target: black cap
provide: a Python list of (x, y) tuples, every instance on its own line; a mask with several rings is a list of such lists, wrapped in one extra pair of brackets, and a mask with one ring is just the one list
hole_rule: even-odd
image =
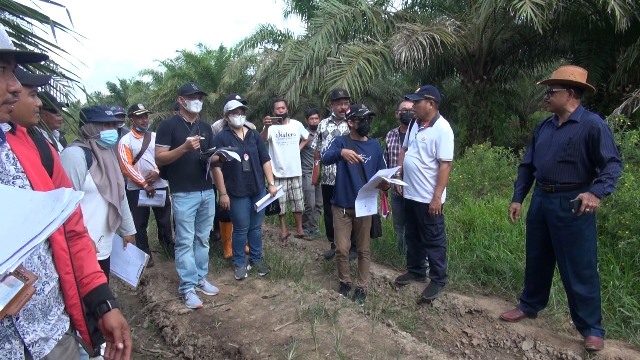
[(109, 107), (100, 105), (88, 107), (81, 109), (80, 114), (81, 125), (84, 123), (102, 123), (121, 122), (121, 120), (115, 117), (114, 113)]
[(356, 104), (350, 106), (349, 112), (346, 116), (346, 120), (357, 118), (362, 118), (369, 117), (377, 115), (376, 114), (368, 109), (365, 104)]
[(130, 106), (127, 111), (127, 116), (133, 116), (131, 115), (137, 116), (145, 114), (149, 114), (153, 112), (146, 109), (143, 104), (138, 103)]
[(435, 86), (429, 85), (424, 85), (419, 88), (412, 94), (405, 95), (405, 98), (412, 101), (416, 101), (424, 99), (429, 99), (433, 100), (437, 103), (441, 103), (441, 95), (439, 91)]
[(330, 100), (333, 101), (340, 99), (350, 99), (350, 95), (348, 91), (344, 89), (340, 88), (336, 88), (331, 91), (330, 96)]
[(202, 94), (203, 96), (207, 96), (208, 94), (201, 89), (198, 85), (192, 82), (188, 82), (181, 86), (178, 90), (178, 95), (181, 96), (186, 96), (196, 94)]
[(16, 63), (18, 64), (37, 63), (45, 61), (49, 59), (49, 56), (45, 54), (29, 51), (25, 51), (16, 49), (8, 35), (3, 25), (0, 24), (0, 54), (13, 54), (15, 58)]
[(56, 97), (47, 91), (39, 91), (38, 95), (42, 101), (43, 105), (41, 109), (53, 112), (59, 112), (62, 108), (69, 107), (69, 104), (58, 101)]
[(18, 66), (15, 69), (14, 73), (18, 81), (24, 86), (35, 88), (43, 86), (49, 83), (51, 79), (51, 75), (35, 74), (30, 72)]
[(232, 100), (236, 100), (243, 104), (243, 105), (247, 105), (247, 101), (240, 96), (241, 95), (234, 93), (230, 93), (232, 94), (227, 95), (225, 99), (224, 100), (224, 104), (226, 104), (230, 101)]

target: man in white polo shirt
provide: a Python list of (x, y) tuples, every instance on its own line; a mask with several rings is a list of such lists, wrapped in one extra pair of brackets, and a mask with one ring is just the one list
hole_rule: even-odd
[[(435, 299), (446, 285), (447, 279), (446, 239), (443, 209), (443, 205), (446, 199), (446, 186), (448, 182), (454, 153), (454, 136), (450, 124), (439, 113), (441, 98), (439, 90), (432, 85), (423, 85), (415, 93), (406, 95), (406, 99), (413, 101), (417, 120), (410, 123), (398, 160), (402, 167), (398, 175), (408, 184), (404, 189), (405, 207), (405, 240), (407, 247), (407, 272), (395, 279), (397, 285), (406, 285), (413, 281), (425, 282), (426, 278), (426, 269), (430, 269), (429, 273), (430, 283), (422, 293), (422, 299), (428, 301)], [(428, 266), (424, 260), (428, 257)]]

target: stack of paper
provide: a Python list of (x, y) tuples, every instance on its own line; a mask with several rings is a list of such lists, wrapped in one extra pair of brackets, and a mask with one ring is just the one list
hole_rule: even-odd
[(254, 208), (256, 212), (260, 212), (261, 210), (265, 208), (274, 201), (280, 197), (284, 195), (284, 193), (282, 189), (281, 185), (277, 187), (277, 192), (276, 194), (273, 198), (269, 193), (262, 198), (257, 202), (254, 204)]
[(378, 197), (379, 189), (376, 188), (381, 182), (386, 181), (394, 185), (405, 186), (408, 184), (400, 180), (391, 178), (397, 171), (401, 167), (394, 167), (394, 168), (379, 170), (359, 191), (355, 201), (355, 207), (356, 217), (366, 216), (375, 214), (378, 210)]
[(0, 185), (0, 198), (2, 202), (4, 211), (0, 219), (1, 238), (0, 255), (0, 277), (16, 269), (37, 245), (43, 242), (57, 229), (64, 223), (77, 207), (84, 194), (85, 193), (68, 188), (62, 188), (46, 192), (32, 191), (4, 185)]
[(110, 272), (133, 287), (136, 288), (139, 283), (140, 279), (149, 259), (149, 255), (144, 252), (132, 244), (128, 244), (125, 249), (123, 239), (116, 234), (113, 239), (112, 251), (110, 257)]

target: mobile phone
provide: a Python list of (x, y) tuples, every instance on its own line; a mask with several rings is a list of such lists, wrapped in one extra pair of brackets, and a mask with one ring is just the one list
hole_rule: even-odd
[(572, 208), (572, 212), (573, 214), (577, 214), (580, 210), (582, 203), (582, 199), (576, 198), (577, 199), (570, 200), (570, 203)]
[(275, 122), (279, 124), (282, 123), (283, 118), (281, 117), (272, 117), (274, 116), (270, 117), (271, 120), (275, 120)]

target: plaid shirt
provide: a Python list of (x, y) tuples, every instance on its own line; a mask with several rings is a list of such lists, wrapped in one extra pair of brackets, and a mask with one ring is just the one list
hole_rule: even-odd
[(384, 152), (384, 158), (388, 168), (392, 168), (397, 166), (401, 166), (401, 164), (398, 164), (398, 157), (403, 144), (404, 134), (401, 135), (399, 131), (399, 127), (398, 127), (391, 130), (387, 133), (385, 142), (386, 144), (386, 148)]
[[(332, 115), (331, 116), (322, 120), (319, 125), (315, 136), (311, 145), (311, 148), (317, 151), (321, 152), (325, 151), (333, 139), (339, 136), (345, 135), (349, 133), (349, 128), (346, 120), (342, 120), (336, 123), (337, 119)], [(323, 166), (322, 174), (320, 183), (324, 185), (335, 185), (336, 169), (336, 164)]]

